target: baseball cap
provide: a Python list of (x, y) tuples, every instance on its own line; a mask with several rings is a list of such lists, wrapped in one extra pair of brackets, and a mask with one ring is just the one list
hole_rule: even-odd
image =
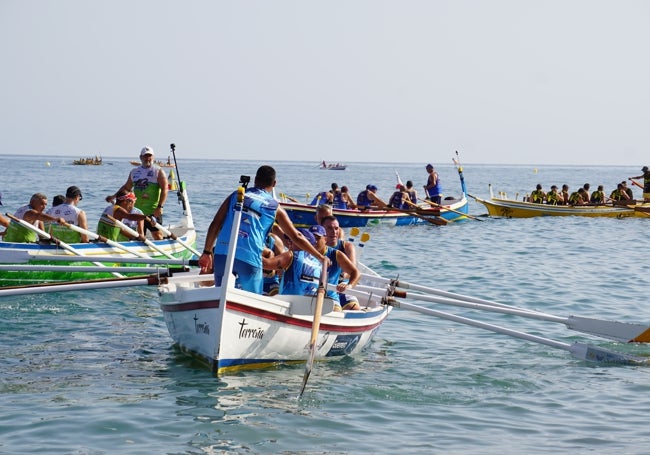
[(433, 165), (429, 163), (429, 164), (426, 165), (426, 168), (433, 168)]
[(316, 244), (316, 240), (314, 236), (310, 231), (309, 229), (303, 228), (296, 229), (300, 232), (311, 245), (315, 245)]
[(70, 199), (74, 198), (78, 196), (82, 196), (81, 190), (76, 186), (71, 186), (67, 188), (66, 193), (66, 198), (70, 198)]
[(320, 225), (313, 225), (309, 228), (309, 232), (315, 236), (317, 235), (320, 236), (325, 236), (326, 232), (324, 227)]
[(377, 186), (371, 184), (367, 186), (367, 190), (368, 189), (374, 192), (378, 190)]
[(148, 154), (153, 155), (154, 153), (152, 148), (148, 146), (144, 146), (146, 147), (143, 147), (140, 153), (140, 157), (144, 156)]

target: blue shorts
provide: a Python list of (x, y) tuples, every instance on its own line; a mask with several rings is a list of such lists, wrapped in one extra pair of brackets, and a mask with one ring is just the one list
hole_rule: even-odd
[[(233, 272), (236, 276), (235, 287), (241, 289), (258, 294), (262, 294), (263, 290), (263, 272), (262, 268), (253, 266), (245, 262), (235, 259), (233, 266)], [(226, 255), (214, 255), (214, 270), (215, 286), (220, 287), (224, 273), (226, 259)]]

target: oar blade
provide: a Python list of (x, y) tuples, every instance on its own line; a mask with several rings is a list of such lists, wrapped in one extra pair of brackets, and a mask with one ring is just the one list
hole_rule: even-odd
[(605, 348), (579, 343), (574, 343), (569, 349), (569, 351), (575, 358), (586, 361), (593, 362), (608, 363), (628, 365), (648, 365), (648, 359), (628, 354), (616, 352)]
[(621, 342), (634, 342), (645, 343), (650, 342), (650, 327), (642, 324), (608, 321), (598, 319), (575, 316), (568, 316), (566, 326), (570, 329)]

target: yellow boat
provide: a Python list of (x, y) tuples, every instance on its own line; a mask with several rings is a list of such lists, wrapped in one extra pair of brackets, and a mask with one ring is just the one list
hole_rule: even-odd
[[(504, 194), (497, 197), (494, 196), (491, 184), (490, 187), (490, 199), (484, 199), (468, 194), (472, 198), (486, 207), (489, 215), (494, 217), (517, 218), (525, 218), (545, 216), (573, 216), (596, 217), (613, 217), (618, 218), (640, 216), (650, 216), (650, 205), (644, 204), (638, 204), (614, 205), (610, 204), (594, 205), (554, 205), (526, 202), (508, 198)], [(648, 210), (647, 214), (644, 210)]]

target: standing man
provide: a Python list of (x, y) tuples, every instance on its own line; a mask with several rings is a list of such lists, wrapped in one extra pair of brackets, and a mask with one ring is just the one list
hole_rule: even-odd
[[(272, 193), (276, 183), (276, 173), (273, 167), (264, 165), (257, 169), (253, 188), (247, 188), (244, 199), (232, 273), (237, 275), (236, 286), (247, 291), (262, 294), (263, 290), (263, 276), (262, 255), (267, 237), (275, 222), (297, 247), (308, 252), (322, 262), (325, 256), (312, 245), (294, 226), (286, 212), (274, 198)], [(205, 246), (199, 262), (202, 272), (213, 266), (216, 287), (220, 286), (223, 277), (230, 242), (231, 228), (234, 222), (237, 193), (236, 190), (224, 200), (213, 218), (206, 235)]]
[(428, 175), (429, 173), (427, 183), (424, 187), (425, 193), (431, 201), (439, 205), (440, 205), (441, 201), (441, 197), (442, 189), (438, 173), (436, 172), (434, 168), (431, 164), (427, 164), (426, 168)]
[(634, 179), (638, 179), (642, 178), (644, 179), (643, 190), (643, 196), (644, 202), (650, 202), (650, 172), (648, 166), (643, 166), (642, 170), (643, 174), (639, 176), (633, 177), (628, 178), (639, 186), (638, 183), (634, 182)]
[[(122, 190), (129, 192), (133, 191), (137, 199), (134, 207), (141, 210), (144, 215), (154, 217), (158, 223), (163, 224), (163, 207), (168, 195), (168, 184), (167, 177), (162, 168), (155, 164), (153, 148), (146, 146), (140, 151), (140, 159), (142, 164), (131, 171), (125, 183), (116, 193), (106, 197), (106, 201), (110, 203), (117, 199), (117, 194)], [(157, 240), (163, 239), (163, 234), (149, 220), (145, 220), (145, 234), (147, 230), (151, 231), (152, 237)]]

